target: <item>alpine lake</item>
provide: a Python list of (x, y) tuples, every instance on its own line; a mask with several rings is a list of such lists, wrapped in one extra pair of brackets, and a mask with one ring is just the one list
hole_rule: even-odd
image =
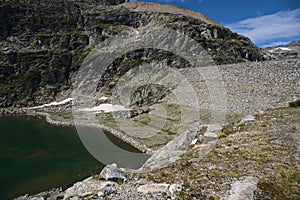
[[(75, 127), (59, 126), (52, 125), (46, 122), (44, 118), (40, 117), (18, 116), (5, 116), (0, 118), (0, 199), (4, 200), (13, 198), (27, 194), (31, 195), (54, 188), (66, 188), (73, 185), (75, 182), (80, 181), (90, 176), (98, 174), (105, 165), (96, 159), (90, 154), (81, 141)], [(107, 137), (110, 142), (127, 151), (134, 152), (139, 152), (138, 150), (117, 138), (107, 133), (102, 133), (102, 137)], [(103, 140), (103, 142), (99, 141), (99, 146), (106, 146), (107, 140)], [(87, 133), (93, 131), (92, 128), (85, 127)], [(128, 162), (145, 162), (140, 160), (128, 160)], [(106, 151), (105, 154), (115, 153)]]

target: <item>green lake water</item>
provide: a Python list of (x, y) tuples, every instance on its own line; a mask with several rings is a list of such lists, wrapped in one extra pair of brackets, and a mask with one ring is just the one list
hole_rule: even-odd
[[(29, 194), (33, 194), (53, 188), (61, 187), (65, 188), (72, 185), (75, 182), (83, 179), (94, 174), (98, 174), (105, 165), (98, 161), (91, 155), (90, 155), (83, 145), (74, 127), (61, 127), (48, 124), (44, 119), (24, 116), (20, 117), (7, 116), (5, 117), (0, 117), (0, 200), (11, 199), (20, 195)], [(109, 136), (109, 140), (123, 149), (136, 152), (136, 149), (114, 137)], [(86, 132), (93, 131), (86, 127)], [(141, 163), (144, 161), (131, 161)], [(108, 145), (106, 144), (98, 144), (101, 145)]]

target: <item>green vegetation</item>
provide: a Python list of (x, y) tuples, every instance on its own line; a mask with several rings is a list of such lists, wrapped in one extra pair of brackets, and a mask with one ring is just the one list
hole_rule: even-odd
[(36, 32), (35, 34), (29, 36), (42, 37), (50, 37), (56, 35), (52, 33), (37, 32)]
[(264, 191), (264, 193), (270, 197), (275, 200), (287, 199), (296, 200), (300, 199), (300, 172), (298, 169), (286, 166), (279, 166), (274, 176), (269, 179), (263, 179), (259, 181), (258, 186), (260, 189)]
[(220, 197), (218, 196), (211, 196), (210, 195), (209, 200), (220, 200)]
[(73, 116), (72, 112), (49, 112), (49, 115), (50, 113), (52, 119), (56, 121), (61, 121), (65, 122), (66, 121), (68, 122), (72, 122), (73, 118)]
[(83, 32), (83, 29), (81, 28), (75, 28), (67, 32), (62, 32), (57, 34), (62, 36), (66, 35), (70, 35), (79, 34)]
[(223, 132), (219, 132), (217, 135), (219, 139), (227, 137), (227, 134)]
[(244, 127), (245, 125), (245, 123), (243, 122), (241, 122), (237, 124), (237, 127)]
[(82, 64), (86, 57), (87, 59), (87, 56), (90, 56), (91, 49), (88, 48), (88, 49), (81, 48), (74, 51), (75, 52), (72, 59), (73, 59), (74, 64), (78, 65)]
[(300, 107), (300, 100), (295, 100), (297, 101), (289, 102), (289, 106), (292, 107)]
[(119, 26), (121, 25), (113, 24), (101, 24), (101, 27), (106, 29), (110, 29), (110, 28)]
[(14, 40), (2, 39), (0, 39), (0, 43), (4, 42), (7, 43), (13, 44), (17, 44), (18, 43)]

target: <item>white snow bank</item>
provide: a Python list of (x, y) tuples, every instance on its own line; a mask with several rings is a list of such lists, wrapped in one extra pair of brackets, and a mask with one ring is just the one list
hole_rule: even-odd
[(90, 108), (85, 108), (78, 110), (80, 111), (95, 112), (99, 111), (104, 112), (109, 112), (118, 111), (131, 110), (129, 109), (128, 109), (121, 105), (105, 104), (100, 104), (100, 105)]
[(277, 49), (280, 49), (284, 51), (288, 51), (293, 50), (287, 47), (280, 47)]
[(100, 100), (107, 100), (109, 98), (107, 97), (103, 96), (98, 99)]
[(48, 107), (52, 106), (63, 105), (73, 100), (73, 98), (68, 98), (66, 99), (58, 102), (54, 101), (56, 102), (52, 102), (47, 104), (39, 105), (41, 106), (32, 107), (29, 109), (34, 109), (39, 108)]
[(270, 50), (270, 52), (274, 52), (282, 50), (280, 51), (289, 51), (293, 50), (287, 47), (277, 47), (277, 48)]

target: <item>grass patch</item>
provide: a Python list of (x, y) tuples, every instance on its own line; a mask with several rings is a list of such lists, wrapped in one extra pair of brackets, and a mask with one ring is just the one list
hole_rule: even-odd
[(297, 101), (289, 102), (289, 107), (300, 107), (300, 100), (295, 100)]
[(0, 43), (4, 42), (7, 43), (13, 44), (17, 44), (18, 43), (14, 40), (2, 39), (0, 39)]
[(227, 137), (227, 134), (223, 132), (219, 132), (217, 135), (219, 139)]
[(263, 191), (274, 200), (285, 199), (297, 200), (300, 199), (300, 174), (299, 170), (294, 168), (282, 166), (280, 166), (277, 170), (274, 176), (269, 180), (263, 179), (259, 181), (258, 186)]

